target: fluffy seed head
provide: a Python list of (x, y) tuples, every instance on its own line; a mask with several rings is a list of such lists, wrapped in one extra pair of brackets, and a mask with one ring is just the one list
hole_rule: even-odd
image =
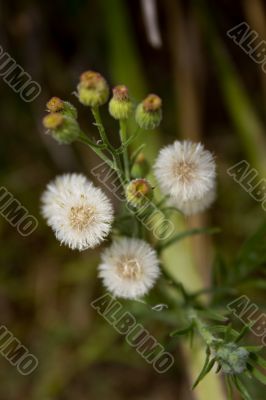
[(193, 206), (194, 202), (200, 201), (205, 198), (209, 200), (213, 196), (213, 192), (215, 187), (215, 163), (212, 154), (199, 143), (194, 143), (190, 141), (176, 141), (171, 145), (167, 146), (161, 150), (155, 164), (155, 174), (163, 192), (168, 195), (179, 204), (184, 204), (188, 202)]
[(109, 233), (113, 219), (113, 209), (109, 200), (101, 189), (97, 188), (81, 174), (67, 174), (59, 176), (52, 182), (48, 186), (42, 197), (42, 213), (48, 224), (53, 230), (58, 240), (72, 249), (84, 250), (88, 248), (93, 248), (100, 244)]
[(139, 239), (123, 238), (116, 241), (108, 248), (103, 252), (101, 264), (99, 266), (99, 277), (102, 278), (104, 286), (115, 296), (131, 299), (136, 299), (146, 294), (154, 285), (160, 273), (159, 266), (159, 262), (155, 251), (144, 241)]
[(202, 198), (198, 199), (193, 199), (185, 201), (182, 201), (178, 198), (170, 197), (168, 204), (174, 207), (175, 207), (179, 210), (185, 215), (188, 216), (196, 214), (202, 212), (208, 208), (210, 207), (210, 206), (214, 201), (216, 197), (216, 193), (215, 188), (214, 188), (204, 194)]

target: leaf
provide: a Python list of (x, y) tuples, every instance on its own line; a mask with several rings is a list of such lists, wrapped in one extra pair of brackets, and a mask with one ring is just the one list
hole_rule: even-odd
[[(258, 365), (264, 368), (266, 368), (266, 360), (256, 354), (255, 357), (256, 357), (256, 361)], [(259, 346), (262, 347), (264, 346)]]
[(266, 374), (265, 376), (262, 372), (255, 368), (253, 368), (252, 371), (253, 376), (259, 381), (263, 384), (266, 385)]
[(247, 275), (254, 271), (264, 263), (266, 262), (266, 223), (264, 223), (253, 236), (249, 239), (247, 241), (244, 245), (236, 261), (236, 268), (242, 277)]
[(230, 377), (231, 376), (226, 376), (225, 379), (227, 391), (228, 400), (234, 400), (233, 397), (233, 390), (232, 383)]
[(245, 326), (244, 326), (240, 332), (237, 337), (234, 341), (236, 343), (237, 343), (243, 338), (246, 333), (250, 328), (250, 324), (249, 324)]
[(227, 322), (228, 320), (228, 318), (223, 316), (224, 315), (219, 314), (214, 311), (210, 309), (208, 310), (199, 310), (200, 315), (204, 316), (204, 317), (215, 321), (222, 322)]
[[(262, 345), (260, 346), (244, 346), (246, 350), (250, 352), (251, 353), (261, 352), (260, 351), (265, 347)], [(258, 356), (254, 354), (250, 354), (250, 356), (254, 356), (253, 355), (257, 357)]]
[(193, 326), (192, 322), (188, 327), (184, 328), (185, 329), (176, 330), (170, 333), (171, 338), (172, 337), (184, 335), (190, 332), (191, 329), (192, 331)]
[(243, 384), (240, 380), (239, 378), (234, 375), (232, 378), (235, 385), (238, 390), (242, 396), (243, 396), (244, 400), (253, 400), (246, 389)]
[(211, 370), (214, 365), (215, 361), (216, 361), (214, 357), (211, 361), (210, 358), (210, 351), (207, 347), (206, 354), (207, 352), (205, 362), (201, 371), (198, 377), (194, 383), (192, 387), (193, 390), (199, 383)]
[(215, 286), (221, 286), (227, 282), (228, 273), (228, 269), (224, 260), (221, 254), (217, 253), (215, 257), (214, 262), (212, 268), (212, 285)]

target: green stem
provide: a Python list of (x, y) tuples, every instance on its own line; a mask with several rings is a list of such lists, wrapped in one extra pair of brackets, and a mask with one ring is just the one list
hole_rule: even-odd
[(104, 145), (106, 146), (111, 153), (113, 157), (113, 161), (114, 167), (118, 175), (120, 181), (123, 186), (125, 184), (123, 175), (121, 162), (118, 154), (117, 154), (115, 149), (110, 142), (108, 138), (103, 124), (102, 121), (99, 109), (99, 107), (92, 107), (91, 110), (98, 130)]
[(104, 161), (105, 161), (108, 166), (113, 169), (118, 173), (117, 167), (114, 162), (111, 161), (103, 152), (100, 147), (99, 147), (92, 142), (91, 141), (83, 132), (80, 132), (80, 134), (78, 140), (83, 143), (87, 145)]
[(219, 341), (219, 339), (215, 338), (208, 329), (207, 325), (199, 318), (195, 310), (193, 309), (192, 308), (189, 312), (189, 316), (190, 320), (194, 323), (194, 325), (197, 329), (198, 332), (206, 344), (210, 347), (212, 347), (215, 342)]
[(109, 141), (109, 140), (105, 131), (105, 129), (103, 125), (99, 109), (99, 107), (92, 107), (91, 110), (97, 126), (99, 133), (104, 144), (113, 150), (113, 147)]
[(157, 251), (160, 252), (168, 247), (173, 244), (180, 240), (190, 236), (202, 233), (205, 233), (212, 234), (220, 232), (221, 231), (217, 228), (193, 228), (193, 229), (178, 233), (172, 237), (168, 240), (162, 243), (157, 245)]
[(130, 174), (129, 161), (127, 147), (126, 148), (125, 144), (127, 140), (127, 124), (126, 120), (121, 120), (119, 121), (120, 127), (120, 134), (121, 142), (122, 146), (125, 146), (124, 148), (123, 155), (124, 166), (125, 172), (125, 176), (127, 181), (130, 181)]

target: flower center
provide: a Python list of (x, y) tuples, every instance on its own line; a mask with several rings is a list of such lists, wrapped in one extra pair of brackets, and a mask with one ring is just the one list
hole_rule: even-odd
[(82, 205), (82, 206), (71, 207), (70, 214), (69, 213), (70, 224), (73, 229), (78, 231), (82, 231), (87, 228), (94, 219), (94, 217), (95, 211), (93, 207), (86, 206)]
[(195, 168), (195, 164), (192, 162), (182, 161), (180, 162), (176, 162), (173, 167), (173, 172), (175, 177), (178, 178), (184, 183), (188, 182), (193, 179), (194, 175)]
[(142, 269), (137, 259), (133, 258), (123, 257), (117, 265), (117, 272), (120, 277), (125, 279), (136, 280), (140, 279), (142, 275)]

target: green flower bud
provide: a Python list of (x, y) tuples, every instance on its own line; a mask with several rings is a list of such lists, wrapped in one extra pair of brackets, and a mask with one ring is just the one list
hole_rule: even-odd
[(147, 176), (148, 172), (149, 174), (150, 166), (143, 153), (140, 153), (137, 157), (133, 166), (131, 170), (131, 175), (135, 178), (139, 178)]
[(153, 195), (152, 188), (149, 182), (145, 179), (134, 179), (136, 180), (133, 180), (127, 185), (126, 190), (126, 196), (127, 202), (134, 206), (135, 207), (140, 207), (142, 206), (151, 200)]
[(239, 374), (246, 370), (247, 365), (247, 361), (249, 356), (249, 352), (245, 348), (237, 346), (235, 343), (229, 343), (222, 346), (218, 349), (216, 353), (216, 357), (222, 367), (222, 371), (227, 374)]
[(46, 105), (49, 112), (54, 113), (60, 112), (63, 114), (76, 119), (77, 117), (77, 111), (75, 107), (70, 103), (62, 100), (60, 98), (53, 96), (47, 103), (47, 105)]
[(135, 116), (137, 124), (144, 129), (154, 129), (159, 126), (162, 119), (162, 102), (159, 96), (153, 94), (149, 94), (137, 107)]
[(82, 74), (80, 78), (80, 82), (78, 86), (78, 97), (80, 102), (86, 106), (95, 107), (100, 106), (107, 102), (109, 95), (109, 89), (108, 85), (106, 81), (102, 76), (102, 75), (96, 72), (92, 71), (87, 71)]
[(78, 138), (80, 130), (77, 121), (73, 118), (71, 118), (58, 112), (54, 113), (47, 114), (43, 119), (43, 126), (47, 129), (49, 134), (60, 143), (68, 144), (73, 142)]
[(113, 88), (113, 96), (109, 103), (109, 111), (112, 117), (119, 120), (124, 119), (128, 119), (132, 111), (132, 103), (129, 98), (128, 92), (128, 88), (123, 85), (119, 85)]

